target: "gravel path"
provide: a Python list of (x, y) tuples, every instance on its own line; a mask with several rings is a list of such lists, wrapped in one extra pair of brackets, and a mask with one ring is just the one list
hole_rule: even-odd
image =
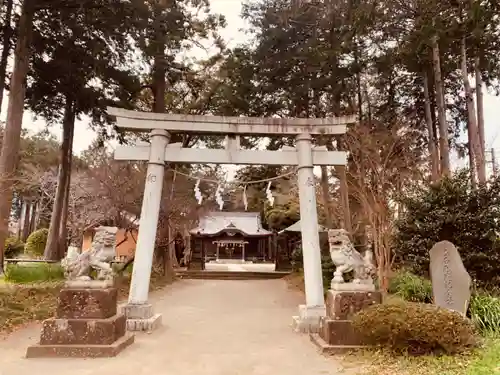
[(137, 334), (135, 343), (115, 358), (105, 359), (23, 359), (26, 347), (39, 338), (39, 326), (33, 326), (19, 331), (0, 342), (0, 375), (29, 374), (68, 375), (96, 375), (101, 374), (140, 375), (320, 375), (346, 374), (339, 363), (318, 353), (307, 336), (294, 333), (291, 327), (291, 316), (296, 313), (301, 296), (289, 290), (284, 280), (225, 281), (221, 280), (183, 280), (153, 296), (155, 311), (163, 313), (163, 327), (151, 334)]

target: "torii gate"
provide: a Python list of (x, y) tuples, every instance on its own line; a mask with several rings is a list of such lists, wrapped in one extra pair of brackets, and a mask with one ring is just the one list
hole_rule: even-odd
[[(151, 330), (162, 321), (160, 314), (153, 314), (152, 306), (148, 301), (148, 294), (158, 218), (160, 209), (165, 161), (176, 163), (268, 165), (289, 165), (298, 167), (298, 177), (305, 286), (306, 304), (299, 306), (299, 315), (294, 318), (296, 330), (315, 330), (319, 325), (319, 318), (326, 315), (324, 298), (314, 176), (312, 168), (316, 165), (346, 165), (346, 152), (327, 151), (325, 146), (312, 148), (312, 135), (332, 135), (345, 134), (347, 124), (355, 123), (357, 117), (351, 116), (337, 118), (293, 119), (180, 115), (130, 111), (116, 108), (108, 108), (108, 114), (116, 118), (117, 126), (125, 130), (140, 132), (145, 131), (150, 132), (151, 141), (149, 146), (119, 146), (115, 151), (115, 160), (147, 160), (148, 164), (131, 285), (128, 303), (124, 308), (128, 330)], [(296, 135), (296, 147), (277, 151), (240, 149), (238, 137), (243, 135), (264, 136), (278, 135), (287, 136)], [(182, 148), (180, 144), (169, 144), (171, 133), (182, 133), (228, 135), (228, 141), (225, 149), (206, 149)]]

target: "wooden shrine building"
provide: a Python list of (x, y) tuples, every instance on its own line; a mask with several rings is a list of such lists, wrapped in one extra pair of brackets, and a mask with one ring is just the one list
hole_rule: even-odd
[(262, 228), (260, 216), (259, 212), (210, 212), (200, 218), (198, 226), (190, 231), (191, 241), (191, 257), (188, 267), (190, 269), (205, 269), (205, 262), (216, 261), (227, 261), (227, 260), (244, 262), (249, 261), (272, 261), (274, 256), (270, 246), (272, 233)]

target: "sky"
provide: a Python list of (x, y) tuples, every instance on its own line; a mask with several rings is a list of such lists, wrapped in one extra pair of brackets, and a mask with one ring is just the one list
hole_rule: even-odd
[[(247, 37), (242, 30), (245, 26), (244, 22), (240, 17), (243, 0), (211, 0), (211, 8), (213, 12), (222, 14), (226, 17), (227, 23), (227, 27), (220, 32), (230, 46), (245, 42)], [(485, 133), (486, 149), (493, 148), (498, 149), (497, 154), (500, 158), (500, 98), (489, 93), (485, 93), (484, 99), (485, 121)], [(87, 148), (97, 136), (88, 126), (88, 119), (83, 118), (77, 122), (75, 130), (74, 145), (74, 151), (77, 155)], [(23, 121), (23, 128), (29, 129), (30, 131), (35, 132), (45, 129), (46, 123), (41, 119), (34, 119), (32, 113), (25, 111)], [(54, 125), (49, 129), (60, 141), (62, 133), (62, 127)], [(7, 108), (8, 94), (7, 92), (3, 104), (0, 119), (5, 122)], [(467, 162), (465, 159), (460, 161), (452, 157), (453, 163), (457, 166), (463, 166)], [(196, 56), (201, 58), (207, 54), (200, 49), (195, 52)]]

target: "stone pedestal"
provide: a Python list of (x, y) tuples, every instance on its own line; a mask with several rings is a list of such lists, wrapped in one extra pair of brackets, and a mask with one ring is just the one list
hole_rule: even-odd
[(311, 339), (323, 352), (336, 353), (357, 348), (363, 347), (363, 343), (361, 337), (353, 328), (351, 322), (352, 317), (358, 312), (374, 304), (378, 304), (382, 302), (382, 296), (381, 292), (375, 291), (337, 291), (329, 290), (327, 294), (326, 305), (326, 317), (321, 318), (318, 331), (310, 335)]
[(65, 288), (60, 291), (57, 310), (55, 318), (48, 319), (43, 322), (39, 344), (28, 347), (26, 355), (27, 358), (44, 357), (111, 357), (115, 356), (125, 348), (134, 342), (134, 336), (126, 331), (126, 319), (124, 315), (117, 313), (117, 290), (113, 288), (89, 288), (73, 289)]
[(122, 314), (126, 316), (126, 326), (128, 331), (143, 331), (150, 332), (161, 326), (162, 321), (161, 314), (154, 314), (152, 305), (147, 303), (143, 304), (138, 304), (128, 303), (120, 308)]
[(299, 305), (299, 316), (293, 316), (293, 327), (296, 332), (307, 333), (315, 333), (319, 331), (320, 327), (320, 320), (325, 317), (326, 313), (326, 309), (324, 305), (322, 306), (315, 306)]

